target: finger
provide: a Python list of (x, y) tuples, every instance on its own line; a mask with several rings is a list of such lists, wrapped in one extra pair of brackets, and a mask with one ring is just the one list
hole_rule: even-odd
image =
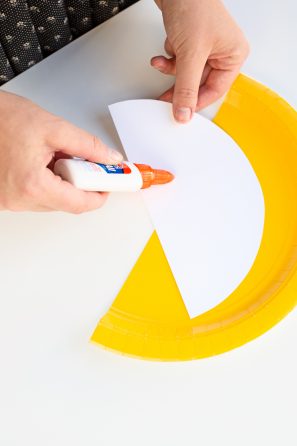
[(169, 56), (173, 56), (175, 55), (172, 46), (169, 41), (167, 37), (164, 44), (164, 48), (166, 52)]
[(77, 214), (80, 213), (94, 210), (102, 206), (106, 200), (108, 195), (107, 193), (91, 192), (86, 192), (78, 189), (66, 181), (62, 180), (59, 176), (54, 175), (49, 169), (45, 169), (45, 172), (43, 176), (43, 182), (41, 186), (43, 199), (47, 206), (55, 210), (63, 211)]
[(197, 110), (201, 110), (214, 102), (223, 96), (230, 88), (239, 73), (240, 67), (236, 69), (231, 71), (227, 71), (212, 69), (209, 74), (204, 84), (200, 88), (197, 106)]
[[(161, 72), (161, 73), (173, 75), (173, 77), (176, 73), (176, 66), (175, 59), (166, 59), (166, 57), (162, 56), (155, 56), (151, 61), (152, 66)], [(201, 85), (203, 85), (208, 77), (209, 74), (211, 70), (211, 66), (207, 63), (204, 68), (201, 79), (200, 84)]]
[[(158, 97), (158, 101), (159, 100), (172, 103), (174, 90), (174, 84), (172, 87), (167, 90), (161, 95)], [(211, 70), (211, 68), (207, 63), (206, 65), (203, 72), (200, 85), (203, 85), (205, 82)]]
[(174, 84), (173, 86), (162, 94), (158, 99), (159, 100), (167, 102), (171, 102), (172, 103), (173, 96), (174, 90)]
[(173, 49), (170, 43), (169, 42), (168, 38), (166, 38), (164, 46), (164, 48), (167, 54), (172, 57), (168, 58), (167, 58), (163, 56), (156, 56), (151, 59), (151, 65), (165, 74), (170, 74), (175, 75), (175, 57)]
[(54, 209), (44, 206), (36, 206), (29, 209), (26, 209), (26, 211), (35, 212), (53, 212), (54, 210)]
[(176, 73), (176, 62), (175, 58), (173, 58), (169, 59), (163, 56), (156, 56), (151, 59), (151, 65), (158, 70), (164, 74), (175, 75)]
[(202, 76), (207, 59), (207, 57), (200, 54), (192, 56), (184, 54), (182, 55), (177, 55), (176, 66), (176, 80), (173, 97), (173, 113), (175, 118), (178, 122), (185, 123), (189, 121), (192, 117), (193, 113), (196, 109), (199, 87)]
[(94, 162), (99, 162), (107, 164), (116, 164), (122, 161), (123, 157), (119, 152), (106, 146), (99, 138), (81, 129), (66, 121), (63, 120), (59, 121), (55, 130), (54, 134), (49, 137), (48, 143), (51, 149), (55, 151), (55, 152), (60, 151), (68, 155), (82, 158)]
[(51, 208), (46, 206), (39, 205), (27, 206), (24, 204), (22, 204), (20, 208), (21, 209), (16, 209), (17, 211), (22, 212), (51, 212), (55, 211)]
[(211, 67), (208, 63), (206, 63), (201, 79), (200, 86), (202, 86), (206, 81), (209, 75), (212, 68)]

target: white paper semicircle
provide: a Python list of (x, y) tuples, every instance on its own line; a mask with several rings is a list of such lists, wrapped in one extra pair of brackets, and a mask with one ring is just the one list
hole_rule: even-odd
[(151, 188), (142, 192), (146, 204), (187, 309), (192, 318), (217, 305), (235, 290), (248, 273), (256, 257), (262, 237), (265, 211), (263, 194), (259, 182), (253, 169), (245, 155), (232, 138), (212, 122), (196, 113), (191, 122), (185, 125), (176, 123), (172, 117), (171, 104), (153, 100), (133, 100), (114, 104), (110, 108), (111, 114), (129, 161), (146, 164), (171, 171), (175, 175), (175, 179), (171, 184)]

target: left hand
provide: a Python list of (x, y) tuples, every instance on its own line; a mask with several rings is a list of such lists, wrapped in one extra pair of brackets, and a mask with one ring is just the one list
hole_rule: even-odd
[(214, 102), (226, 93), (237, 76), (241, 67), (249, 52), (249, 46), (242, 32), (229, 14), (220, 0), (155, 0), (162, 12), (167, 38), (165, 42), (165, 50), (171, 57), (157, 56), (151, 59), (152, 66), (163, 73), (176, 76), (175, 83), (171, 88), (161, 95), (159, 99), (173, 103), (173, 113), (176, 120), (183, 123), (188, 122), (195, 111), (202, 109)]

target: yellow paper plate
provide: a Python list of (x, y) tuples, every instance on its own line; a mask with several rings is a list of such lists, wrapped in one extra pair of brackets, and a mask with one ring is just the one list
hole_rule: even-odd
[(219, 354), (244, 344), (268, 330), (293, 309), (297, 300), (297, 114), (284, 100), (262, 85), (240, 74), (230, 91), (214, 121), (237, 142), (247, 156), (257, 175), (263, 189), (266, 211), (263, 238), (257, 257), (251, 270), (237, 289), (217, 307), (193, 319), (189, 317), (155, 231), (107, 314), (101, 319), (91, 339), (107, 348), (132, 356), (155, 360), (187, 360)]

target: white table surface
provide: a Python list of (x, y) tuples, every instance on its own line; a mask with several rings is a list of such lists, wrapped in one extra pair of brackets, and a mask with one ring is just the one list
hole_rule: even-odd
[[(177, 446), (189, 444), (238, 446), (263, 445), (296, 445), (296, 372), (297, 311), (293, 313), (261, 338), (241, 348), (218, 357), (186, 363), (159, 363), (135, 360), (108, 352), (87, 342), (101, 315), (106, 311), (153, 230), (145, 208), (138, 194), (113, 194), (102, 210), (79, 216), (61, 214), (15, 214), (3, 212), (0, 216), (0, 443), (6, 446), (26, 445), (35, 446), (137, 445)], [(107, 110), (107, 103), (130, 98), (156, 97), (171, 81), (149, 67), (149, 58), (161, 51), (164, 37), (160, 15), (152, 0), (143, 0), (5, 85), (3, 89), (27, 96), (46, 108), (97, 134), (116, 147), (120, 145)], [(295, 0), (249, 0), (226, 0), (226, 4), (244, 29), (252, 45), (252, 53), (244, 71), (277, 91), (296, 107), (297, 103), (296, 75), (297, 7)]]

